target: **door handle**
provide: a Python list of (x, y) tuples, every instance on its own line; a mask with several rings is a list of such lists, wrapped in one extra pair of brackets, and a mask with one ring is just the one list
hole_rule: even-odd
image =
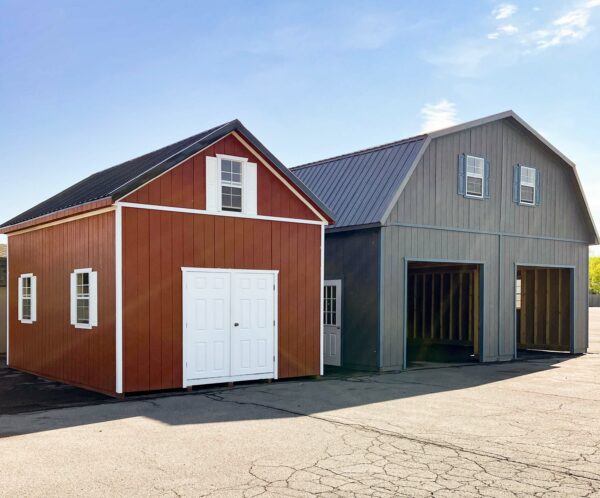
[(235, 324), (234, 322), (234, 327), (238, 327), (239, 325), (240, 324), (236, 322)]

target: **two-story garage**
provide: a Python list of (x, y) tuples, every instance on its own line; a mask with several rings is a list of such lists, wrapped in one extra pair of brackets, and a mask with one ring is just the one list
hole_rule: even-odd
[(467, 359), (490, 361), (515, 359), (521, 350), (550, 350), (584, 353), (588, 346), (588, 246), (599, 241), (574, 164), (513, 112), (509, 111), (443, 130), (292, 168), (294, 173), (332, 209), (336, 224), (326, 229), (324, 310), (325, 362), (332, 365), (385, 370), (400, 369), (420, 360)]

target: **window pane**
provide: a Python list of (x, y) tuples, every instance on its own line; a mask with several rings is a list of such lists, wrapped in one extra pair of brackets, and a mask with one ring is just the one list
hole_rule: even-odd
[(222, 172), (232, 173), (231, 172), (231, 161), (227, 160), (221, 160), (221, 168)]
[(231, 180), (231, 173), (223, 170), (222, 169), (221, 176), (222, 181), (230, 182)]
[(241, 162), (231, 161), (231, 172), (239, 175), (241, 174)]
[(521, 202), (528, 204), (533, 204), (534, 202), (534, 188), (529, 186), (523, 185), (521, 187)]
[(523, 183), (527, 183), (532, 185), (536, 184), (535, 183), (536, 170), (534, 168), (526, 167), (521, 167), (521, 182)]
[(89, 324), (89, 299), (77, 299), (77, 323), (82, 324)]
[(31, 297), (31, 278), (29, 277), (24, 277), (22, 280), (22, 296), (23, 298), (27, 298)]
[(484, 160), (485, 159), (471, 156), (467, 156), (467, 173), (469, 173), (483, 176), (484, 168)]
[(239, 173), (232, 173), (231, 176), (231, 182), (234, 183), (241, 184), (241, 174)]
[(482, 178), (467, 176), (467, 194), (470, 195), (482, 196), (483, 181)]
[(31, 300), (29, 299), (23, 299), (22, 302), (22, 318), (26, 320), (30, 320), (31, 318)]

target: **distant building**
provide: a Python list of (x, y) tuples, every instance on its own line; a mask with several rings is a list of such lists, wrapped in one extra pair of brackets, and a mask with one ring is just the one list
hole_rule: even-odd
[(6, 344), (7, 346), (6, 338), (7, 334), (6, 333), (6, 311), (7, 307), (6, 300), (7, 270), (7, 246), (3, 244), (0, 244), (0, 354), (6, 353)]

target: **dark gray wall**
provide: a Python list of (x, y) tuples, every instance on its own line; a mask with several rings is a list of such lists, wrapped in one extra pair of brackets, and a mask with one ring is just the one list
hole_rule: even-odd
[(342, 283), (342, 365), (346, 367), (365, 368), (378, 368), (379, 288), (379, 229), (361, 230), (326, 234), (325, 245), (325, 280), (340, 279)]

